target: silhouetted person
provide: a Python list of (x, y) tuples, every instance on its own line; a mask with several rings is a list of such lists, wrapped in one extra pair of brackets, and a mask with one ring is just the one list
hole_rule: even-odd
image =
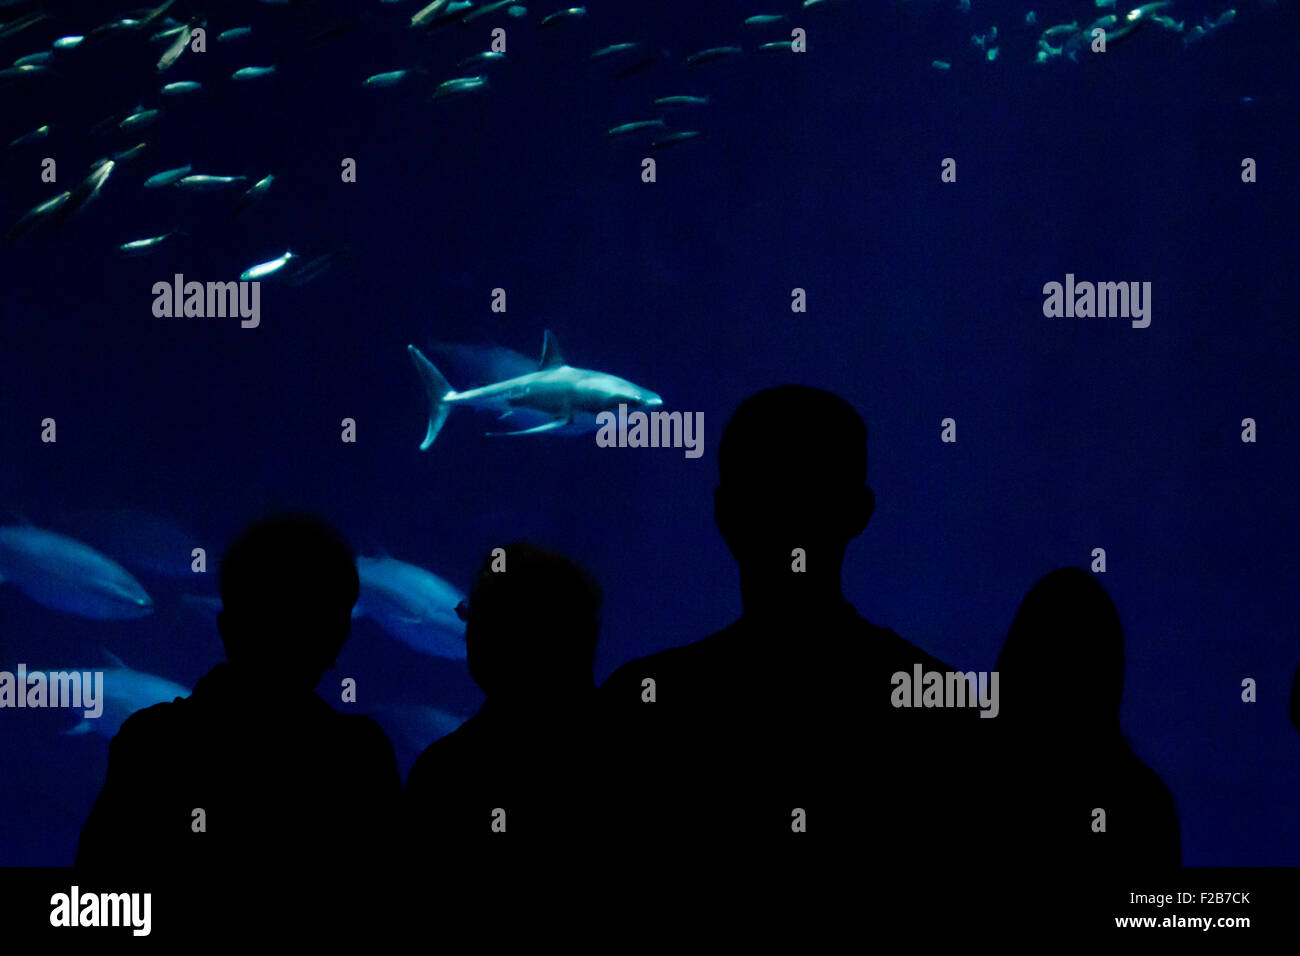
[[(743, 614), (737, 622), (704, 640), (625, 664), (601, 687), (601, 697), (624, 745), (619, 770), (625, 833), (643, 853), (656, 854), (661, 846), (688, 844), (688, 852), (807, 847), (810, 840), (874, 871), (934, 863), (930, 852), (961, 840), (958, 795), (965, 784), (958, 766), (975, 710), (896, 708), (891, 703), (894, 673), (949, 672), (947, 665), (859, 615), (842, 595), (841, 574), (846, 545), (866, 528), (876, 501), (866, 482), (866, 425), (849, 404), (833, 394), (809, 387), (785, 386), (761, 391), (740, 404), (718, 443), (720, 479), (714, 502), (715, 523), (739, 567)], [(705, 580), (698, 585), (706, 596), (715, 585)]]
[(232, 544), (220, 567), (222, 607), (216, 622), (228, 657), (200, 680), (190, 697), (149, 707), (128, 717), (111, 744), (106, 784), (81, 832), (76, 864), (100, 870), (175, 873), (229, 880), (241, 889), (260, 877), (277, 881), (277, 894), (321, 877), (346, 881), (379, 864), (391, 849), (390, 824), (400, 800), (400, 779), (392, 747), (379, 726), (366, 717), (336, 713), (313, 689), (333, 665), (348, 635), (359, 586), (353, 555), (345, 542), (325, 522), (307, 515), (282, 514), (257, 522)]
[(1104, 872), (1123, 877), (1180, 864), (1180, 836), (1172, 796), (1159, 777), (1134, 754), (1120, 730), (1119, 712), (1124, 679), (1124, 641), (1118, 614), (1104, 588), (1090, 573), (1069, 566), (1049, 573), (1028, 592), (1017, 613), (995, 667), (1000, 675), (1002, 709), (996, 730), (1003, 746), (990, 841), (1001, 847), (1000, 863), (1024, 873), (1044, 876), (1056, 892), (1063, 890), (1062, 880)]
[(485, 560), (475, 577), (465, 609), (467, 660), (471, 676), (488, 697), (478, 712), (454, 732), (432, 743), (413, 765), (406, 787), (407, 833), (405, 841), (419, 859), (435, 859), (450, 847), (505, 847), (559, 845), (569, 852), (599, 832), (596, 760), (604, 756), (594, 718), (595, 690), (592, 669), (601, 597), (596, 582), (566, 557), (518, 542)]

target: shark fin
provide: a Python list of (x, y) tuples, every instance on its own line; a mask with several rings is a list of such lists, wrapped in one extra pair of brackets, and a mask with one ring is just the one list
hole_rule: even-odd
[(566, 364), (562, 355), (555, 337), (551, 330), (547, 329), (544, 334), (544, 341), (542, 353), (539, 365), (539, 370), (561, 367)]
[(106, 648), (100, 647), (103, 653), (117, 668), (128, 669), (122, 660)]
[(413, 345), (408, 345), (408, 353), (420, 376), (425, 388), (430, 407), (426, 434), (419, 447), (421, 451), (426, 451), (432, 445), (444, 424), (450, 409), (445, 400), (455, 392), (445, 378), (420, 350)]
[(546, 432), (570, 424), (570, 419), (566, 417), (561, 417), (534, 427), (510, 432), (487, 432), (486, 435), (491, 437), (534, 434)]
[(77, 725), (59, 732), (64, 735), (82, 735), (92, 733), (92, 725), (89, 719), (83, 719)]

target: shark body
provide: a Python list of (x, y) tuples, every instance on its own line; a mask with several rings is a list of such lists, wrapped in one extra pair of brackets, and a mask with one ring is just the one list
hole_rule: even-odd
[(562, 431), (570, 433), (595, 430), (596, 415), (602, 412), (616, 412), (622, 403), (632, 410), (663, 405), (659, 395), (622, 378), (602, 372), (572, 367), (564, 362), (552, 332), (546, 330), (539, 370), (465, 391), (454, 390), (443, 375), (417, 347), (408, 344), (408, 352), (423, 382), (430, 407), (426, 432), (419, 449), (423, 451), (432, 446), (453, 407), (464, 405), (498, 413), (500, 420), (518, 417), (542, 422), (512, 431), (487, 433), (491, 435), (518, 435)]
[(11, 583), (34, 601), (46, 607), (94, 619), (127, 619), (149, 615), (153, 610), (153, 601), (136, 579), (121, 565), (81, 541), (29, 525), (0, 526), (0, 581)]

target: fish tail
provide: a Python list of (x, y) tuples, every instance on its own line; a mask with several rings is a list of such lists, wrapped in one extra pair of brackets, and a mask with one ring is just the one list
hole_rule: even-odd
[(408, 345), (408, 352), (424, 385), (430, 405), (426, 435), (420, 445), (420, 450), (425, 451), (432, 445), (443, 426), (451, 409), (446, 403), (446, 398), (455, 392), (441, 373), (415, 345)]

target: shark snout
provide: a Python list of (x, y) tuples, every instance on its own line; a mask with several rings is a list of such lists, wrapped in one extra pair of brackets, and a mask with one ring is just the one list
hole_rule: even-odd
[(643, 404), (647, 406), (661, 406), (663, 402), (662, 398), (657, 394), (653, 393), (647, 393), (643, 400)]

